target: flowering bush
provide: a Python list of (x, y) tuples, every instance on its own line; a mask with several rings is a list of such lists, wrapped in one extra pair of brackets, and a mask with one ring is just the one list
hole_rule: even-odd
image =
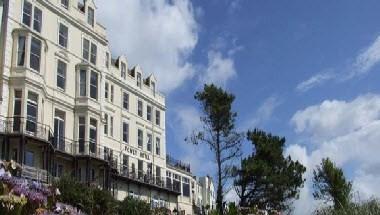
[(74, 207), (61, 203), (56, 203), (57, 195), (61, 195), (58, 189), (52, 186), (48, 186), (37, 182), (28, 180), (18, 177), (21, 167), (16, 163), (12, 161), (10, 162), (0, 162), (0, 214), (9, 214), (14, 215), (31, 214), (31, 213), (39, 215), (63, 214), (84, 215)]

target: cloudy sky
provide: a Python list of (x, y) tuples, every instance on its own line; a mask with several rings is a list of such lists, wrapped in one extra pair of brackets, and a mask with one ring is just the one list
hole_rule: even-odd
[[(237, 127), (243, 131), (252, 128), (257, 127), (288, 138), (285, 153), (302, 162), (309, 170), (304, 176), (310, 180), (312, 170), (323, 157), (329, 156), (339, 165), (354, 184), (356, 198), (380, 197), (380, 89), (380, 2), (376, 0), (314, 1), (294, 0), (290, 1), (262, 0), (111, 0), (104, 1), (97, 0), (98, 20), (107, 27), (112, 51), (115, 56), (122, 53), (126, 54), (130, 65), (140, 64), (146, 74), (153, 73), (159, 78), (158, 87), (167, 95), (167, 140), (168, 152), (191, 163), (193, 171), (198, 175), (213, 174), (215, 169), (207, 147), (195, 147), (184, 142), (184, 138), (195, 128), (199, 126), (199, 107), (193, 98), (194, 92), (200, 89), (204, 83), (215, 83), (234, 93), (236, 97), (234, 108), (238, 113)], [(312, 189), (308, 181), (301, 192), (301, 199), (295, 202), (295, 214), (307, 214), (320, 204), (312, 200)], [(245, 143), (246, 150), (250, 150), (250, 143)]]

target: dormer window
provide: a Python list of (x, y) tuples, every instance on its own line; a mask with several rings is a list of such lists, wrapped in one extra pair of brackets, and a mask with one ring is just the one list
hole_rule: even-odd
[(154, 95), (156, 91), (156, 89), (155, 82), (151, 82), (151, 86), (153, 93)]
[(141, 74), (139, 73), (137, 73), (137, 86), (140, 87), (141, 87)]
[(94, 26), (94, 21), (95, 23), (94, 18), (94, 9), (90, 7), (88, 7), (88, 17), (87, 21), (89, 25), (90, 24), (93, 28)]
[(120, 63), (121, 67), (121, 76), (124, 80), (126, 77), (126, 64), (122, 62)]
[(66, 9), (68, 9), (69, 5), (69, 0), (61, 0), (61, 4), (63, 8), (64, 7)]

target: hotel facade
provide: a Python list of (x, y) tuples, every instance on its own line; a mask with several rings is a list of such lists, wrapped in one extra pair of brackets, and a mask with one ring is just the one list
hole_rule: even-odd
[(195, 208), (202, 207), (202, 186), (192, 175), (189, 165), (167, 156), (165, 130), (165, 97), (157, 91), (157, 81), (154, 75), (146, 75), (139, 66), (130, 67), (125, 56), (113, 58), (110, 51), (105, 28), (96, 21), (96, 6), (92, 0), (0, 0), (0, 15), (1, 21), (0, 46), (0, 155), (2, 160), (14, 160), (22, 166), (22, 177), (49, 183), (65, 174), (69, 174), (85, 184), (96, 186), (110, 191), (116, 199), (121, 200), (128, 196), (141, 199), (148, 202), (154, 207), (165, 207), (180, 214), (195, 214)]

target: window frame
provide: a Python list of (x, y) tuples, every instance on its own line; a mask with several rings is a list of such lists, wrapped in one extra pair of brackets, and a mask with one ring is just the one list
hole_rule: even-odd
[(129, 142), (129, 123), (124, 121), (123, 123), (122, 130), (123, 134), (122, 135), (122, 139), (123, 143), (124, 143), (128, 144)]
[[(68, 47), (68, 43), (69, 39), (68, 41), (69, 33), (69, 27), (61, 22), (60, 21), (58, 28), (58, 42), (59, 46), (67, 49)], [(61, 32), (62, 29), (64, 29), (67, 31), (65, 32)], [(61, 43), (61, 38), (63, 43), (62, 45)], [(62, 27), (64, 28), (61, 28)]]
[[(29, 60), (29, 64), (30, 68), (39, 73), (40, 73), (41, 68), (42, 48), (42, 42), (41, 40), (36, 38), (37, 37), (31, 37), (30, 42), (30, 47)], [(38, 65), (32, 66), (32, 62), (35, 60), (32, 61), (32, 57), (37, 59), (38, 57)], [(39, 47), (32, 47), (34, 43), (32, 42), (38, 42)], [(38, 52), (34, 53), (33, 49), (38, 49), (39, 54)], [(39, 67), (37, 68), (35, 68), (35, 66)]]
[(137, 105), (138, 105), (137, 110), (138, 115), (139, 117), (143, 117), (143, 111), (144, 113), (143, 108), (143, 104), (142, 100), (138, 100)]
[[(43, 15), (42, 10), (39, 8), (35, 6), (33, 8), (33, 30), (35, 30), (37, 32), (41, 33), (42, 31)], [(38, 14), (41, 16), (39, 16), (35, 15)], [(36, 12), (37, 10), (37, 13)]]
[(93, 70), (91, 70), (90, 75), (90, 98), (97, 100), (98, 100), (98, 90), (99, 78), (99, 74)]
[(128, 110), (129, 110), (129, 93), (125, 92), (123, 92), (123, 109)]
[[(26, 59), (26, 51), (27, 41), (27, 37), (24, 35), (20, 35), (18, 36), (17, 49), (17, 66), (23, 67), (24, 65), (25, 67)], [(21, 47), (20, 43), (23, 39), (23, 47), (21, 51), (20, 47)], [(19, 62), (22, 61), (22, 63)]]
[[(66, 89), (66, 85), (67, 69), (67, 63), (59, 59), (57, 61), (57, 74), (56, 79), (57, 77), (57, 83), (56, 83), (58, 88), (64, 90)], [(63, 87), (59, 85), (59, 79), (63, 79)], [(60, 65), (64, 65), (64, 68), (62, 72), (60, 69)], [(60, 70), (62, 73), (63, 74), (60, 74)]]
[(144, 137), (142, 136), (144, 136), (143, 131), (142, 129), (138, 129), (137, 136), (138, 136), (137, 140), (138, 144), (138, 148), (142, 149), (143, 147), (143, 141)]

